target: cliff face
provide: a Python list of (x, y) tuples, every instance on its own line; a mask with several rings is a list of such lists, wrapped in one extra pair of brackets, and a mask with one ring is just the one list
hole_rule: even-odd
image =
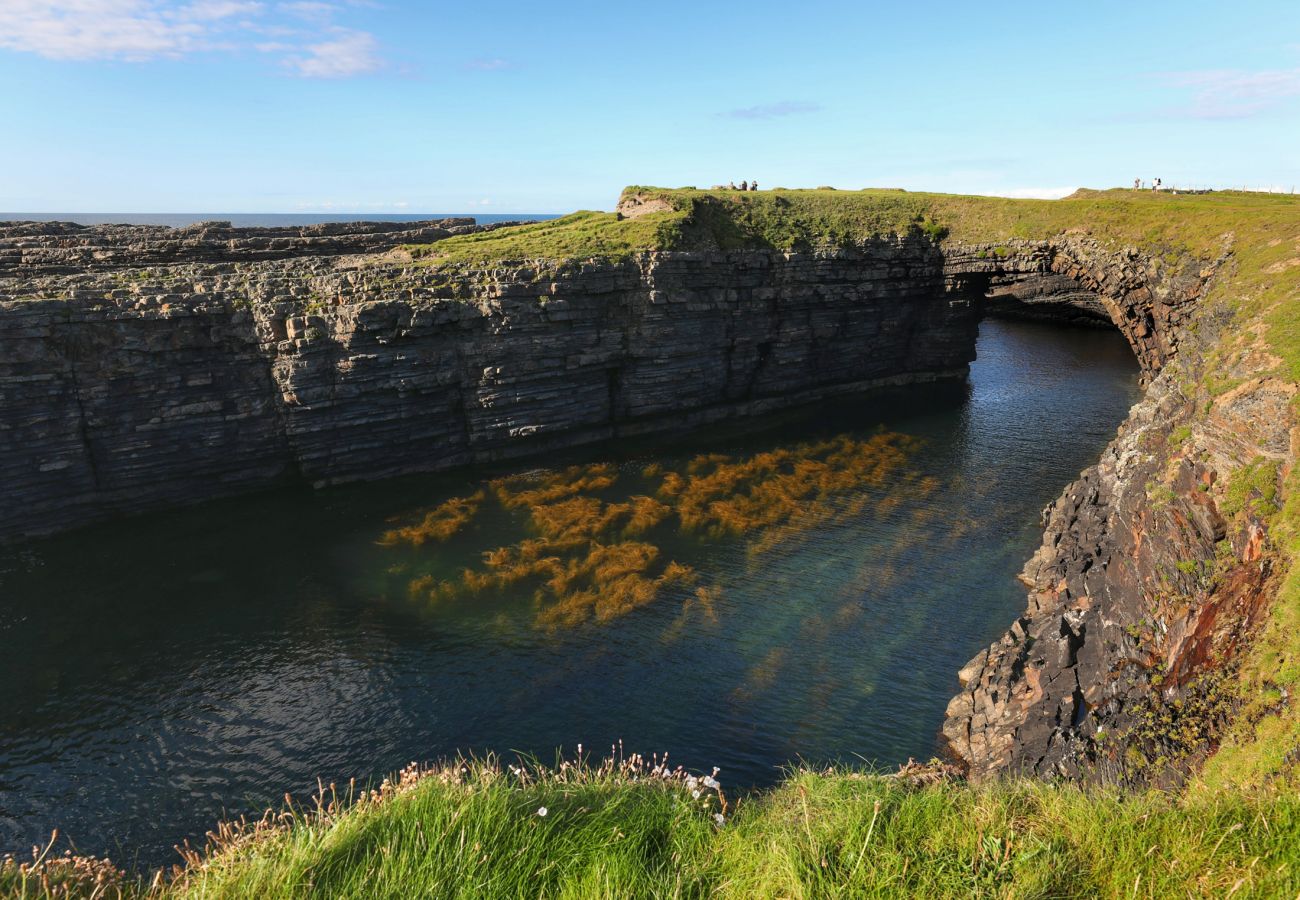
[(176, 266), (9, 281), (12, 298), (0, 301), (0, 497), (0, 537), (47, 533), (119, 513), (176, 505), (263, 486), (298, 475), (318, 484), (427, 471), (628, 434), (671, 429), (888, 382), (960, 376), (972, 357), (977, 311), (972, 299), (943, 290), (942, 259), (931, 242), (908, 238), (837, 254), (779, 254), (762, 252), (648, 254), (634, 260), (449, 272), (359, 259), (302, 259), (247, 265)]
[[(1260, 510), (1249, 499), (1270, 493), (1291, 451), (1291, 403), (1295, 387), (1276, 379), (1251, 377), (1249, 358), (1242, 370), (1219, 373), (1243, 382), (1233, 390), (1211, 397), (1195, 386), (1206, 383), (1206, 370), (1223, 364), (1211, 355), (1231, 322), (1200, 301), (1216, 266), (1163, 272), (1138, 264), (1120, 297), (1102, 293), (1096, 298), (1130, 339), (1147, 372), (1148, 390), (1101, 458), (1043, 512), (1044, 540), (1019, 577), (1030, 588), (1026, 611), (999, 640), (969, 662), (960, 673), (961, 690), (950, 703), (943, 732), (949, 748), (974, 778), (1007, 771), (1074, 778), (1136, 780), (1174, 776), (1213, 749), (1214, 733), (1230, 710), (1216, 704), (1213, 681), (1231, 668), (1273, 595), (1275, 556)], [(1260, 472), (1256, 493), (1228, 483), (1227, 473)], [(1090, 274), (1084, 283), (1107, 284)]]
[(43, 225), (0, 231), (0, 539), (53, 532), (114, 515), (187, 503), (298, 478), (321, 484), (448, 468), (624, 435), (670, 430), (886, 383), (962, 376), (971, 357), (982, 305), (1057, 318), (1109, 321), (1124, 333), (1143, 369), (1149, 392), (1101, 458), (1044, 513), (1045, 541), (1021, 576), (1031, 590), (1026, 611), (1005, 636), (965, 666), (943, 730), (953, 755), (976, 777), (1004, 769), (1079, 776), (1118, 766), (1150, 703), (1180, 700), (1210, 663), (1230, 659), (1252, 624), (1271, 575), (1267, 536), (1258, 520), (1230, 527), (1221, 475), (1255, 459), (1284, 460), (1289, 452), (1288, 386), (1255, 378), (1213, 400), (1207, 417), (1181, 388), (1216, 340), (1214, 314), (1200, 302), (1216, 264), (1176, 264), (1072, 235), (995, 245), (938, 243), (920, 233), (830, 252), (725, 251), (644, 253), (619, 261), (429, 268), (381, 251), (468, 224), (422, 222), (408, 230), (232, 235), (213, 226), (141, 239), (140, 229), (81, 231)]

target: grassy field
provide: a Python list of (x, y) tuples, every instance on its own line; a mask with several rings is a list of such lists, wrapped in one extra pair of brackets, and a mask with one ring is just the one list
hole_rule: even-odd
[(70, 863), (44, 867), (44, 878), (24, 874), (13, 863), (0, 871), (0, 889), (12, 897), (145, 896), (176, 898), (649, 897), (790, 898), (859, 897), (1187, 898), (1206, 897), (1294, 897), (1300, 889), (1300, 796), (1280, 789), (1207, 792), (1185, 799), (1157, 793), (1128, 795), (1032, 782), (1010, 782), (971, 786), (949, 780), (882, 776), (844, 771), (794, 771), (775, 791), (731, 805), (707, 782), (645, 763), (517, 771), (487, 763), (469, 763), (405, 775), (347, 807), (325, 801), (257, 827), (227, 830), (212, 854), (195, 860), (178, 880), (153, 885)]
[(913, 232), (968, 242), (1037, 239), (1064, 233), (1088, 233), (1106, 242), (1159, 248), (1164, 252), (1215, 258), (1223, 249), (1224, 235), (1268, 221), (1283, 228), (1299, 214), (1300, 202), (1295, 196), (1225, 192), (1200, 195), (1179, 195), (1127, 190), (1081, 190), (1063, 200), (1028, 200), (883, 190), (843, 191), (828, 190), (710, 191), (633, 186), (623, 193), (667, 202), (671, 209), (621, 220), (616, 213), (585, 211), (527, 226), (453, 238), (407, 249), (427, 262), (484, 263), (562, 258), (617, 258), (644, 251), (760, 248), (786, 250), (848, 246), (876, 237)]

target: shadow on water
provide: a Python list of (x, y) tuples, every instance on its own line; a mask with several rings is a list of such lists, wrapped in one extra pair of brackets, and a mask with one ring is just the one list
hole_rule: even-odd
[(463, 750), (539, 753), (624, 740), (629, 748), (672, 751), (674, 761), (698, 768), (720, 766), (730, 787), (770, 784), (788, 761), (872, 760), (886, 765), (931, 754), (957, 669), (1022, 609), (1025, 596), (1013, 576), (1038, 543), (1038, 512), (1097, 455), (1137, 396), (1136, 365), (1117, 333), (986, 321), (969, 384), (919, 386), (853, 398), (692, 436), (601, 447), (511, 468), (475, 470), (318, 492), (284, 491), (125, 521), (27, 545), (0, 558), (0, 849), (21, 849), (59, 827), (82, 850), (149, 865), (167, 861), (173, 843), (202, 833), (217, 818), (261, 808), (322, 778), (343, 782)]

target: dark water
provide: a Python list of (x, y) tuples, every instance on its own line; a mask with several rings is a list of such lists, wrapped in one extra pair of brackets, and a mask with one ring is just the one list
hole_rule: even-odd
[(112, 224), (155, 225), (179, 227), (210, 221), (229, 221), (235, 227), (277, 227), (298, 226), (344, 222), (412, 222), (455, 217), (468, 217), (476, 219), (479, 224), (521, 220), (544, 220), (558, 218), (557, 214), (489, 213), (429, 213), (407, 214), (334, 213), (316, 215), (291, 213), (39, 213), (0, 212), (0, 221), (62, 221), (88, 225)]
[(598, 449), (533, 467), (248, 498), (108, 525), (27, 546), (0, 559), (0, 849), (22, 850), (57, 826), (84, 851), (108, 852), (124, 864), (166, 863), (174, 842), (203, 832), (218, 817), (249, 811), (314, 787), (316, 777), (343, 782), (463, 750), (530, 751), (546, 757), (580, 742), (597, 752), (621, 737), (629, 749), (665, 751), (692, 768), (719, 766), (729, 787), (767, 784), (791, 760), (896, 762), (931, 754), (958, 668), (1023, 609), (1024, 593), (1013, 577), (1038, 543), (1038, 513), (1102, 448), (1137, 397), (1136, 366), (1117, 333), (984, 322), (969, 385), (930, 386), (837, 401), (752, 428), (670, 442)]

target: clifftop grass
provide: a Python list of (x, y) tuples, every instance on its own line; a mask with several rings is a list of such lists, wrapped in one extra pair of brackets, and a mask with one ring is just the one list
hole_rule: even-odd
[(785, 250), (848, 246), (878, 237), (918, 232), (939, 239), (984, 243), (1018, 239), (1039, 239), (1066, 233), (1088, 234), (1104, 242), (1211, 258), (1221, 253), (1225, 236), (1239, 229), (1292, 219), (1300, 212), (1300, 202), (1293, 196), (1224, 192), (1196, 196), (1125, 190), (1081, 190), (1063, 200), (1026, 200), (885, 190), (843, 191), (827, 190), (709, 191), (632, 186), (623, 195), (667, 202), (669, 209), (622, 220), (616, 213), (581, 211), (562, 218), (526, 226), (452, 238), (433, 244), (408, 247), (414, 255), (431, 263), (488, 263), (567, 258), (616, 258), (647, 251), (751, 248)]
[(1092, 898), (1293, 897), (1300, 888), (1300, 798), (1283, 791), (1221, 792), (1185, 800), (1153, 792), (1129, 796), (1026, 781), (974, 786), (946, 780), (909, 779), (847, 771), (795, 771), (771, 794), (730, 804), (703, 779), (607, 766), (519, 772), (487, 764), (461, 764), (405, 777), (351, 806), (297, 807), (263, 827), (226, 829), (214, 853), (195, 857), (177, 880), (149, 885), (82, 865), (83, 879), (70, 866), (46, 866), (45, 880), (12, 864), (0, 870), (0, 891), (13, 897), (84, 896), (149, 896), (161, 898), (656, 897), (668, 898), (993, 897)]

